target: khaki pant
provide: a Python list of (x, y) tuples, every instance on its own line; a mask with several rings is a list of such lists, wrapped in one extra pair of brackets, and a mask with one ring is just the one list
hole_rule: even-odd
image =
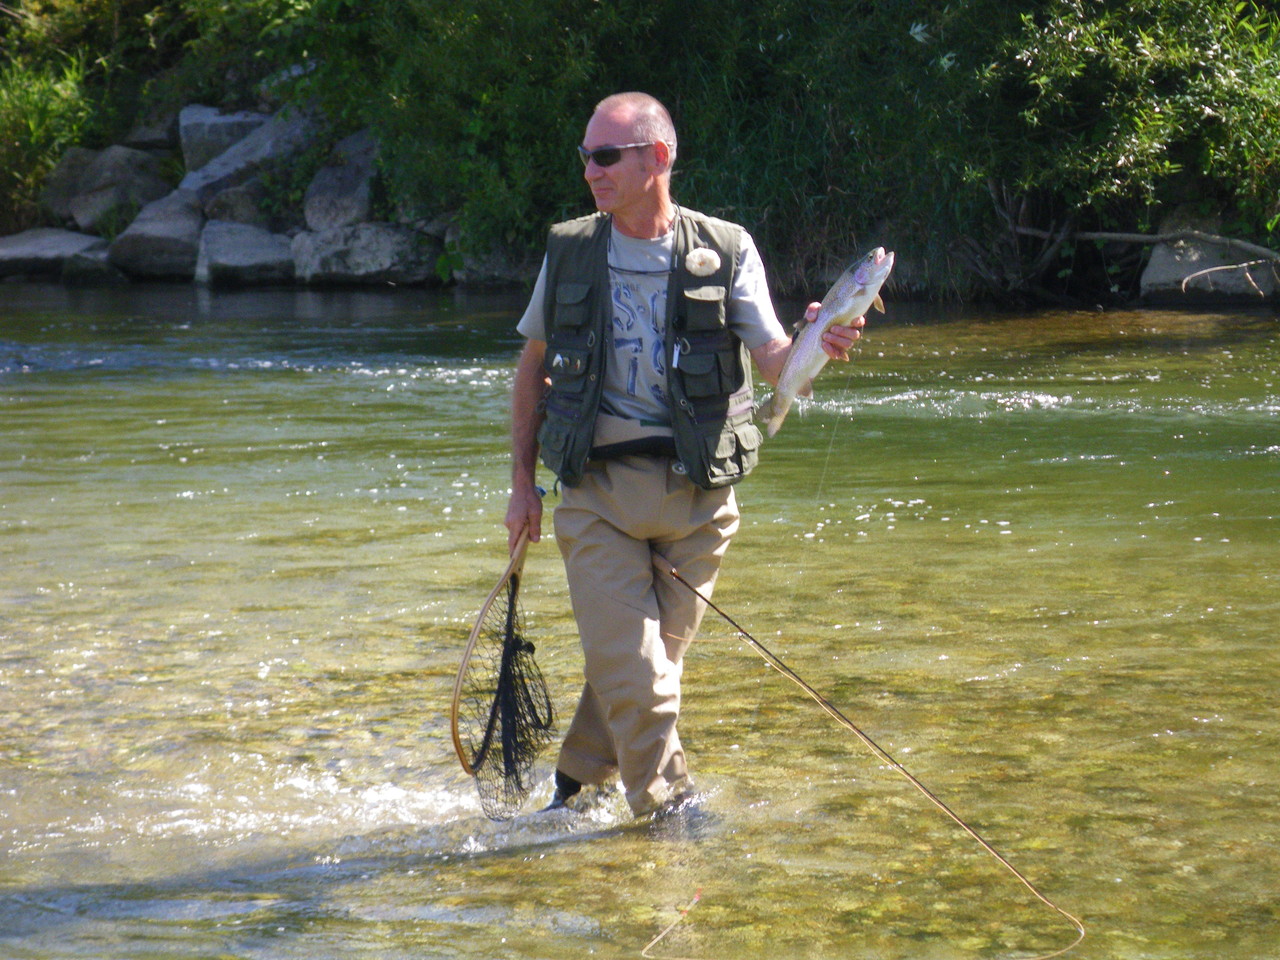
[(585, 687), (559, 756), (558, 769), (584, 784), (601, 784), (620, 776), (630, 808), (638, 815), (653, 809), (687, 783), (686, 759), (676, 729), (680, 706), (682, 658), (696, 632), (706, 606), (685, 587), (652, 567), (651, 550), (660, 554), (703, 594), (710, 596), (721, 561), (740, 519), (731, 487), (708, 492), (691, 484), (670, 458), (636, 456), (590, 463), (580, 486), (564, 489), (554, 516), (555, 532), (563, 557), (584, 655)]

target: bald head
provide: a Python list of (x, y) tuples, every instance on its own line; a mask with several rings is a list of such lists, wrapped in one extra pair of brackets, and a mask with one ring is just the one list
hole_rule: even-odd
[(648, 94), (640, 92), (623, 92), (606, 97), (595, 108), (596, 113), (616, 113), (627, 116), (631, 125), (634, 142), (659, 141), (666, 143), (670, 149), (669, 171), (675, 160), (677, 138), (675, 128), (669, 113), (660, 101)]

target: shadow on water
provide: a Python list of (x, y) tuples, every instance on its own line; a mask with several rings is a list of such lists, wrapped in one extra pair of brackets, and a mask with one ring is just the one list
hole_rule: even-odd
[[(724, 829), (717, 817), (696, 804), (665, 815), (633, 820), (616, 793), (583, 810), (532, 812), (502, 823), (471, 815), (434, 825), (386, 828), (317, 845), (289, 845), (267, 857), (254, 850), (268, 838), (244, 838), (200, 867), (187, 867), (147, 879), (24, 885), (16, 892), (0, 892), (0, 946), (9, 945), (11, 957), (94, 954), (106, 943), (146, 942), (162, 935), (171, 942), (164, 955), (202, 955), (212, 935), (239, 941), (250, 956), (309, 956), (307, 943), (285, 945), (277, 934), (315, 934), (331, 924), (341, 927), (355, 919), (406, 920), (433, 928), (432, 936), (445, 942), (438, 953), (414, 951), (413, 956), (490, 956), (493, 942), (507, 943), (508, 935), (541, 923), (548, 936), (601, 935), (600, 922), (565, 911), (530, 919), (513, 898), (526, 883), (529, 861), (557, 860), (562, 864), (579, 863), (582, 851), (603, 841), (644, 850), (646, 856), (679, 855)], [(459, 875), (481, 878), (490, 889), (460, 896), (453, 888)], [(474, 954), (463, 945), (467, 937), (479, 937)]]

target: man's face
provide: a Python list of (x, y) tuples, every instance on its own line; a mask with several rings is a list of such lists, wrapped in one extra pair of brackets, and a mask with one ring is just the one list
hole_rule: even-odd
[[(584, 170), (584, 176), (591, 190), (598, 210), (623, 216), (657, 200), (657, 180), (659, 171), (653, 146), (624, 150), (621, 159), (613, 165), (601, 167), (592, 159)], [(629, 144), (642, 138), (635, 136), (630, 112), (623, 110), (597, 112), (588, 123), (582, 145), (590, 150), (606, 146)]]

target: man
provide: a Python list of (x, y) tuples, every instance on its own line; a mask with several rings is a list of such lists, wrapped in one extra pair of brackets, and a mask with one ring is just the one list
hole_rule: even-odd
[[(773, 310), (759, 253), (743, 228), (678, 207), (669, 192), (677, 138), (667, 109), (649, 95), (623, 92), (597, 105), (579, 150), (598, 213), (552, 227), (542, 271), (518, 330), (528, 339), (517, 366), (512, 403), (513, 484), (506, 520), (512, 546), (524, 528), (538, 541), (542, 508), (535, 477), (539, 453), (561, 482), (562, 500), (553, 517), (584, 653), (585, 685), (558, 758), (554, 806), (562, 806), (586, 784), (607, 784), (620, 776), (629, 806), (638, 817), (693, 793), (677, 731), (682, 657), (695, 634), (705, 607), (682, 585), (655, 573), (651, 554), (658, 553), (707, 596), (739, 519), (732, 485), (753, 468), (761, 435), (752, 423), (751, 359), (770, 383), (776, 383), (790, 343)], [(824, 347), (833, 358), (846, 359), (863, 321), (829, 331)]]

